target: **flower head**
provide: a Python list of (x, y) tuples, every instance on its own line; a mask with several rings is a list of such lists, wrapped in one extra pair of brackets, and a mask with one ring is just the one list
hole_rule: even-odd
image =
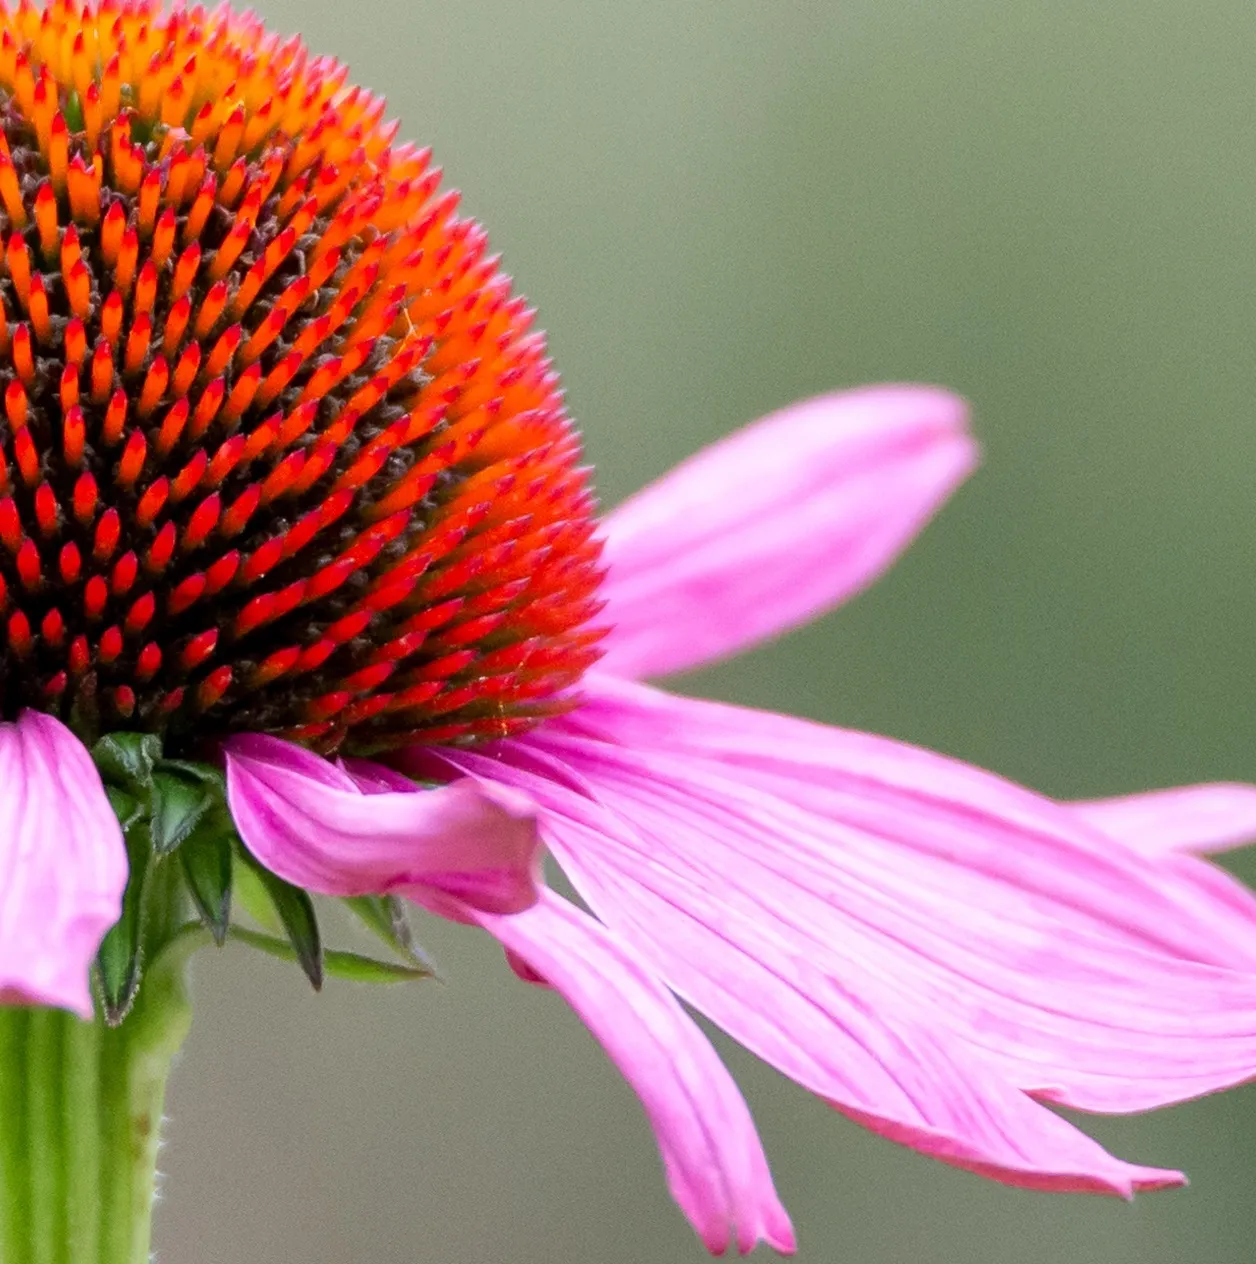
[(3, 705), (11, 719), (24, 706), (56, 715), (87, 740), (117, 729), (163, 734), (175, 748), (236, 731), (279, 733), (326, 752), (517, 732), (554, 709), (553, 699), (593, 660), (596, 560), (590, 496), (542, 340), (473, 222), (459, 219), (426, 150), (392, 145), (382, 100), (345, 85), (345, 69), (229, 10), (162, 13), (154, 4), (102, 4), (93, 16), (71, 0), (39, 10), (24, 2), (0, 27), (0, 197), (5, 219), (1, 382), (6, 422), (0, 454), (0, 574)]
[[(1215, 787), (1067, 808), (982, 771), (889, 740), (665, 693), (640, 681), (746, 649), (857, 592), (888, 565), (975, 464), (963, 403), (936, 389), (894, 386), (813, 399), (714, 445), (599, 524), (541, 336), (423, 151), (395, 143), (380, 100), (345, 85), (345, 70), (226, 8), (165, 12), (148, 2), (22, 5), (0, 17), (0, 387), (0, 1001), (94, 1008), (121, 1022), (161, 935), (205, 926), (285, 950), (234, 920), (249, 875), (314, 981), (334, 958), (324, 953), (308, 891), (343, 897), (400, 949), (397, 896), (490, 932), (521, 977), (562, 993), (640, 1094), (655, 1129), (673, 1193), (712, 1251), (794, 1243), (745, 1103), (681, 999), (854, 1120), (944, 1160), (1021, 1186), (1126, 1193), (1182, 1178), (1115, 1159), (1041, 1102), (1108, 1111), (1142, 1109), (1225, 1087), (1256, 1073), (1256, 899), (1189, 851), (1256, 833), (1256, 789)], [(538, 886), (537, 849), (546, 844), (592, 912)]]

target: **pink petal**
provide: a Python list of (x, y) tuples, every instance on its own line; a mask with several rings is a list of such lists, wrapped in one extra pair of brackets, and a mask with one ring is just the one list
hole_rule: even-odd
[(26, 710), (15, 723), (0, 723), (0, 1003), (28, 1003), (68, 1008), (90, 1020), (93, 1010), (88, 971), (105, 933), (118, 917), (129, 868), (122, 834), (94, 764), (85, 748), (63, 724), (49, 716)]
[(793, 1252), (795, 1242), (788, 1217), (776, 1196), (763, 1152), (745, 1103), (710, 1044), (672, 996), (617, 936), (559, 898), (546, 891), (536, 906), (510, 918), (480, 915), (476, 919), (502, 943), (513, 959), (564, 996), (641, 1098), (658, 1140), (674, 1196), (712, 1254), (722, 1254), (733, 1243), (745, 1254), (761, 1239), (781, 1251)]
[[(537, 898), (538, 843), (530, 805), (508, 794), (489, 792), (466, 782), (429, 790), (401, 781), (410, 788), (380, 789), (363, 770), (361, 783), (347, 771), (299, 747), (270, 737), (250, 735), (231, 739), (226, 746), (228, 802), (240, 836), (259, 861), (281, 877), (308, 890), (335, 895), (397, 893), (432, 904), (444, 896), (478, 910), (504, 914), (529, 907)], [(397, 778), (380, 768), (377, 779)]]
[(887, 386), (821, 396), (778, 412), (705, 449), (616, 509), (606, 520), (606, 620), (613, 630), (605, 643), (604, 669), (625, 677), (665, 674), (718, 659), (808, 620), (864, 588), (892, 562), (976, 464), (976, 447), (967, 433), (964, 402), (936, 388)]
[(938, 1035), (956, 1059), (975, 1054), (1013, 1086), (1065, 1104), (1103, 1111), (1141, 1110), (1233, 1085), (1256, 1075), (1256, 900), (1230, 879), (1191, 857), (1148, 860), (1094, 833), (1067, 809), (976, 769), (895, 742), (733, 707), (674, 698), (641, 685), (590, 678), (583, 710), (491, 753), (450, 755), (459, 770), (521, 789), (542, 807), (542, 834), (596, 913), (632, 941), (680, 992), (725, 1026), (692, 970), (718, 960), (735, 977), (756, 967), (778, 1029), (775, 1047), (730, 1025), (729, 1030), (780, 1066), (801, 1037), (804, 1010), (790, 1020), (771, 975), (789, 979), (803, 997), (834, 989), (889, 1026), (918, 1025)]
[(1215, 853), (1256, 841), (1256, 786), (1234, 783), (1215, 783), (1155, 791), (1138, 795), (1069, 804), (1091, 827), (1150, 857), (1172, 852)]
[[(646, 818), (644, 831), (637, 832), (639, 800), (632, 802), (633, 820), (611, 809), (604, 770), (573, 762), (563, 766), (537, 748), (512, 743), (524, 766), (513, 766), (467, 751), (449, 757), (476, 776), (499, 779), (542, 802), (544, 835), (591, 906), (679, 993), (758, 1055), (868, 1128), (948, 1162), (1016, 1185), (1062, 1191), (1129, 1193), (1181, 1182), (1179, 1173), (1126, 1164), (1008, 1083), (981, 1053), (847, 987), (842, 974), (821, 968), (822, 946), (721, 888), (718, 868), (740, 862), (713, 845), (710, 868), (675, 863), (665, 852), (669, 832), (690, 829), (681, 811), (667, 820)], [(594, 803), (572, 786), (595, 786), (602, 800)], [(633, 854), (621, 861), (613, 857), (620, 847)]]

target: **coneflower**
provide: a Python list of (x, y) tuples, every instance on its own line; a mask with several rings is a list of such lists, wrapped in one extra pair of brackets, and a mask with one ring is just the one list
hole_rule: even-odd
[[(599, 523), (575, 433), (533, 318), (423, 149), (396, 144), (381, 99), (346, 85), (346, 70), (230, 10), (64, 0), (0, 13), (0, 1002), (0, 1257), (144, 1260), (164, 1072), (188, 1021), (181, 974), (188, 948), (232, 935), (297, 959), (316, 984), (329, 969), (364, 978), (416, 975), (399, 897), (490, 931), (522, 975), (564, 994), (644, 1099), (676, 1197), (711, 1251), (794, 1244), (744, 1102), (677, 995), (849, 1116), (936, 1157), (1019, 1185), (1127, 1193), (1181, 1178), (1116, 1160), (1034, 1098), (1110, 1112), (1155, 1106), (1237, 1083), (1256, 1071), (1256, 900), (1182, 847), (1239, 838), (1256, 825), (1256, 790), (1221, 786), (1069, 809), (965, 766), (890, 741), (670, 695), (635, 681), (738, 651), (851, 595), (886, 567), (975, 463), (962, 403), (931, 388), (889, 387), (815, 399), (726, 439)], [(325, 951), (309, 891), (341, 897), (403, 957), (391, 964)], [(592, 915), (539, 887), (540, 844), (561, 862)], [(283, 935), (237, 924), (243, 908)]]

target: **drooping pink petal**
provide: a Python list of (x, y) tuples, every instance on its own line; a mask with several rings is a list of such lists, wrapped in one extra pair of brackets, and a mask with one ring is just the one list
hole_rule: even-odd
[(963, 401), (936, 388), (884, 386), (818, 397), (773, 414), (698, 453), (617, 508), (605, 521), (607, 576), (602, 595), (608, 600), (604, 669), (628, 678), (669, 673), (731, 655), (754, 643), (806, 621), (865, 587), (889, 565), (976, 464), (976, 447), (967, 432)]
[(1211, 854), (1256, 841), (1256, 786), (1234, 783), (1212, 783), (1154, 791), (1148, 793), (1091, 801), (1079, 801), (1068, 805), (1096, 829), (1135, 850), (1153, 856), (1176, 852)]
[(93, 1014), (88, 971), (104, 934), (118, 918), (129, 868), (120, 828), (89, 753), (67, 728), (52, 717), (26, 710), (15, 723), (0, 723), (0, 1004), (26, 1003), (68, 1008), (88, 1019)]
[(781, 1251), (792, 1252), (795, 1243), (788, 1216), (779, 1202), (748, 1108), (712, 1047), (667, 989), (640, 962), (636, 954), (608, 930), (552, 893), (544, 892), (539, 903), (522, 914), (507, 917), (479, 915), (475, 919), (504, 945), (516, 965), (550, 985), (568, 1001), (642, 1100), (660, 1146), (673, 1195), (712, 1254), (723, 1254), (731, 1244), (745, 1254), (761, 1239)]
[[(596, 913), (630, 940), (679, 992), (764, 1056), (799, 1076), (784, 1059), (799, 1042), (804, 1017), (791, 1018), (774, 978), (794, 980), (800, 996), (830, 987), (884, 1022), (916, 1024), (974, 1052), (1010, 1084), (1057, 1102), (1106, 1112), (1144, 1109), (1230, 1086), (1256, 1075), (1256, 899), (1216, 870), (1187, 856), (1151, 861), (1092, 831), (1069, 810), (971, 767), (894, 742), (743, 709), (681, 699), (629, 682), (591, 679), (581, 712), (491, 752), (450, 755), (458, 770), (520, 789), (541, 805), (543, 836)], [(757, 970), (776, 1025), (776, 1046), (719, 1010), (694, 971), (715, 962), (733, 978)]]
[(362, 784), (346, 770), (292, 744), (271, 737), (250, 735), (233, 738), (226, 745), (228, 803), (240, 836), (259, 861), (281, 877), (309, 890), (335, 895), (395, 893), (430, 901), (441, 895), (480, 911), (514, 913), (535, 903), (538, 842), (531, 807), (519, 798), (462, 782), (435, 789), (366, 787), (369, 776), (361, 769)]
[[(678, 992), (761, 1057), (866, 1126), (942, 1160), (1022, 1187), (1128, 1194), (1181, 1181), (1179, 1173), (1126, 1164), (1002, 1079), (998, 1068), (976, 1050), (927, 1030), (927, 1025), (861, 996), (815, 960), (815, 945), (720, 889), (720, 880), (696, 866), (675, 864), (653, 852), (660, 840), (653, 820), (639, 836), (632, 822), (575, 789), (589, 769), (556, 763), (538, 746), (513, 765), (466, 751), (449, 756), (474, 775), (501, 779), (546, 803), (543, 832), (590, 905), (616, 928), (627, 944)], [(601, 862), (617, 844), (648, 850), (621, 866)], [(600, 768), (593, 776), (600, 789), (605, 784)]]

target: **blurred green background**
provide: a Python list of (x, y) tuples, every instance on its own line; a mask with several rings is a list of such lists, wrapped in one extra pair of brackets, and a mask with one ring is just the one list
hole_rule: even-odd
[[(1020, 0), (679, 0), (416, 3), (396, 0), (263, 0), (265, 19), (350, 63), (354, 78), (386, 94), (407, 135), (429, 141), (543, 318), (608, 504), (724, 431), (810, 391), (885, 378), (941, 381), (971, 398), (986, 465), (891, 575), (851, 607), (736, 664), (685, 682), (691, 689), (905, 737), (979, 762), (1064, 797), (1218, 777), (1256, 778), (1254, 495), (1256, 484), (1256, 144), (1256, 9), (1241, 0)], [(173, 1089), (157, 1241), (164, 1264), (664, 1262), (705, 1258), (666, 1193), (638, 1104), (558, 1000), (520, 985), (476, 935), (423, 925), (448, 984), (308, 994), (298, 974), (236, 949), (198, 962), (196, 1025)], [(807, 1261), (1248, 1263), (1256, 1252), (1256, 1088), (1141, 1119), (1094, 1121), (1093, 1131), (1126, 1158), (1189, 1169), (1191, 1189), (1122, 1202), (1010, 1192), (872, 1138), (725, 1043), (763, 1131)]]

